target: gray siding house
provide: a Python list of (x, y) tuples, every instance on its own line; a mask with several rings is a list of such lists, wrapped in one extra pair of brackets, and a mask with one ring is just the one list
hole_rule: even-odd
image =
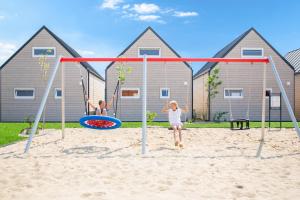
[[(167, 101), (174, 100), (178, 101), (180, 106), (188, 105), (190, 112), (182, 116), (183, 121), (192, 117), (192, 78), (193, 72), (191, 67), (186, 63), (183, 62), (179, 63), (148, 63), (148, 100), (148, 111), (155, 112), (158, 114), (156, 121), (168, 121), (167, 115), (161, 112), (162, 107), (166, 104)], [(132, 72), (127, 75), (125, 83), (121, 86), (120, 91), (119, 111), (117, 117), (124, 121), (142, 121), (142, 85), (143, 63), (123, 63), (127, 67), (132, 67)], [(149, 57), (181, 57), (150, 27), (149, 27), (137, 37), (118, 57), (138, 57), (146, 54)], [(118, 74), (116, 68), (122, 63), (113, 62), (106, 69), (106, 97), (108, 101), (113, 95), (118, 79)]]
[(294, 67), (295, 71), (295, 113), (297, 120), (300, 120), (300, 48), (289, 52), (288, 52), (286, 56), (285, 57), (291, 64)]
[[(35, 116), (42, 99), (49, 76), (52, 72), (55, 63), (59, 55), (67, 57), (81, 57), (78, 53), (52, 32), (47, 27), (43, 26), (0, 67), (0, 121), (23, 121), (26, 116)], [(66, 121), (78, 121), (84, 114), (83, 92), (80, 83), (81, 78), (80, 74), (82, 74), (90, 99), (96, 103), (96, 100), (104, 98), (104, 87), (105, 83), (103, 78), (94, 70), (92, 66), (87, 63), (65, 63), (65, 70), (66, 104)], [(45, 113), (46, 113), (46, 121), (61, 121), (61, 76), (59, 69), (47, 101)]]
[[(208, 120), (212, 120), (215, 114), (219, 112), (230, 112), (232, 109), (232, 117), (236, 119), (249, 117), (252, 120), (261, 120), (262, 95), (263, 79), (263, 64), (259, 63), (207, 63), (193, 76), (194, 88), (193, 92), (194, 106), (196, 117), (200, 117)], [(278, 53), (275, 48), (270, 45), (254, 28), (251, 28), (230, 43), (213, 56), (215, 57), (226, 58), (248, 58), (265, 57), (271, 55), (275, 62), (289, 99), (292, 106), (294, 106), (294, 69), (286, 59)], [(211, 99), (207, 91), (206, 84), (208, 77), (213, 69), (217, 67), (220, 69), (219, 76), (222, 83), (215, 98)], [(280, 92), (275, 80), (270, 64), (267, 64), (267, 90), (276, 93)], [(282, 101), (283, 115), (283, 120), (290, 120), (287, 110), (283, 102)], [(272, 120), (279, 120), (279, 113), (274, 111), (272, 115)], [(266, 114), (268, 119), (268, 109)], [(268, 100), (266, 107), (268, 108)]]

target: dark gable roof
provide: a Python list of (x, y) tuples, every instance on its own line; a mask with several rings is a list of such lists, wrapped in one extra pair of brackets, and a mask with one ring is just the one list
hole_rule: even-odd
[[(165, 44), (176, 56), (180, 58), (181, 57), (167, 42), (161, 37), (150, 27), (150, 26), (146, 28), (133, 42), (118, 55), (119, 58), (121, 56), (134, 44), (149, 30), (150, 30)], [(112, 62), (107, 66), (106, 70), (114, 64), (114, 62)], [(189, 67), (192, 71), (192, 67), (186, 62), (184, 62), (187, 67)]]
[[(259, 33), (253, 28), (251, 28), (245, 32), (230, 43), (213, 56), (215, 58), (222, 58), (226, 56), (239, 42), (243, 39), (252, 31), (254, 31), (270, 48), (279, 56), (284, 60), (284, 62), (294, 70), (294, 69), (291, 65), (275, 48)], [(217, 64), (217, 63), (208, 62), (194, 75), (193, 79), (195, 79), (199, 76), (213, 69)]]
[[(81, 57), (78, 52), (77, 52), (72, 48), (56, 35), (45, 26), (42, 26), (32, 37), (15, 52), (0, 68), (0, 70), (11, 60), (27, 45), (30, 41), (34, 38), (43, 30), (45, 30), (61, 45), (74, 57)], [(104, 81), (104, 78), (89, 64), (85, 62), (81, 62), (81, 65), (89, 71), (89, 72), (93, 74), (100, 79)]]
[(300, 73), (300, 48), (298, 49), (296, 49), (287, 53), (285, 57), (291, 64), (294, 68), (296, 73)]

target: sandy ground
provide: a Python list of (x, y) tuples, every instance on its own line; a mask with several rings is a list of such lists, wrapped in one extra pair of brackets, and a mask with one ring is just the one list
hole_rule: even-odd
[(120, 129), (109, 131), (101, 131), (86, 129), (66, 129), (66, 138), (61, 140), (60, 130), (47, 130), (44, 135), (35, 137), (29, 154), (23, 155), (24, 141), (0, 149), (0, 199), (28, 200), (33, 199), (43, 200), (52, 199), (93, 199), (97, 200), (118, 199), (142, 200), (157, 199), (251, 199), (293, 200), (300, 199), (300, 143), (293, 129), (287, 130), (267, 132), (263, 146), (260, 159), (255, 157), (259, 148), (260, 129), (252, 129), (248, 131), (231, 131), (227, 129), (191, 129), (184, 131), (185, 149), (175, 149), (173, 145), (173, 138), (168, 130), (161, 128), (148, 128), (149, 153), (145, 156), (141, 155), (140, 137), (141, 129)]

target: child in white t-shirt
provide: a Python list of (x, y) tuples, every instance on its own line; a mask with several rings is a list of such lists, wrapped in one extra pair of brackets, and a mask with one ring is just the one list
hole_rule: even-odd
[[(182, 127), (181, 116), (182, 112), (186, 113), (187, 111), (188, 113), (188, 106), (184, 107), (186, 108), (184, 109), (179, 108), (178, 103), (175, 101), (170, 101), (170, 102), (166, 104), (164, 108), (163, 107), (162, 112), (167, 113), (168, 113), (169, 121), (170, 124), (173, 130), (175, 145), (176, 146), (183, 147), (181, 129), (182, 131)], [(178, 131), (178, 135), (177, 137), (177, 133)]]
[(98, 106), (92, 104), (90, 100), (86, 97), (88, 104), (93, 109), (95, 110), (95, 115), (106, 116), (108, 115), (108, 111), (111, 107), (115, 98), (115, 97), (114, 95), (109, 103), (105, 103), (107, 102), (103, 100), (99, 100), (98, 105)]

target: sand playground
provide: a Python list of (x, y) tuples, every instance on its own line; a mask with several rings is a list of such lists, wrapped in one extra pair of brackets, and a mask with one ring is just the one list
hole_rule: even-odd
[(66, 129), (66, 137), (62, 141), (60, 130), (47, 130), (42, 134), (34, 138), (29, 154), (23, 154), (25, 141), (0, 148), (0, 200), (46, 200), (50, 199), (63, 200), (67, 199), (108, 200), (126, 199), (135, 200), (159, 200), (170, 199), (174, 200), (215, 199), (253, 199), (292, 200), (300, 199), (300, 142), (294, 130), (290, 129), (267, 132), (261, 151), (261, 158), (255, 158), (259, 150), (260, 129), (255, 129), (240, 131), (232, 131), (228, 129), (189, 129), (183, 132), (185, 149), (174, 148), (172, 132), (164, 128), (148, 128), (148, 147), (149, 151), (145, 156), (141, 156), (141, 129), (124, 129), (105, 131), (86, 129)]

